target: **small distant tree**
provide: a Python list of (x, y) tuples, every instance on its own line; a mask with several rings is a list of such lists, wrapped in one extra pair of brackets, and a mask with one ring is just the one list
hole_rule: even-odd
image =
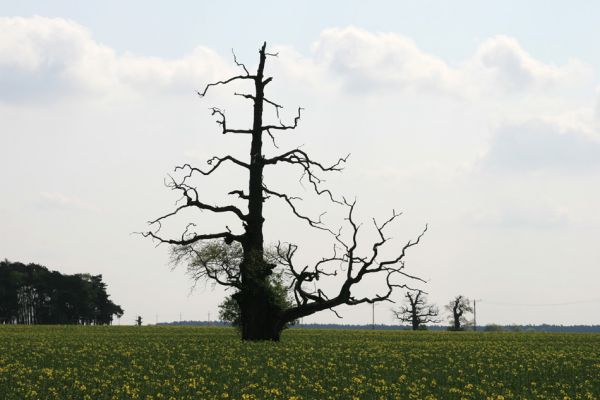
[(234, 298), (229, 294), (225, 299), (219, 306), (219, 319), (222, 321), (228, 322), (232, 324), (232, 326), (239, 328), (241, 319), (240, 310), (238, 305)]
[(139, 315), (136, 319), (136, 324), (137, 326), (141, 326), (142, 324), (142, 317), (140, 316)]
[(439, 309), (434, 305), (428, 303), (423, 291), (419, 290), (415, 293), (407, 292), (405, 296), (405, 302), (398, 310), (392, 310), (396, 318), (403, 322), (411, 323), (412, 330), (418, 330), (425, 329), (425, 324), (432, 323), (439, 323), (440, 321), (437, 317), (439, 314)]
[(444, 307), (450, 312), (449, 319), (451, 325), (449, 329), (455, 331), (459, 331), (464, 330), (464, 326), (468, 323), (466, 316), (466, 314), (474, 312), (472, 306), (471, 308), (470, 300), (462, 295), (458, 295)]

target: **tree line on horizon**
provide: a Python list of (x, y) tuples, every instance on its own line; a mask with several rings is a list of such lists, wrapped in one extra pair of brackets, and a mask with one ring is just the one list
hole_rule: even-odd
[(0, 262), (0, 324), (63, 324), (106, 325), (111, 324), (115, 316), (119, 318), (123, 315), (123, 308), (111, 301), (106, 291), (107, 285), (102, 280), (102, 275), (80, 274), (69, 275), (50, 270), (44, 266), (32, 263), (26, 264), (5, 260)]
[[(572, 325), (538, 324), (540, 325), (526, 324), (521, 325), (513, 324), (506, 325), (494, 324), (485, 324), (477, 331), (486, 332), (512, 332), (531, 333), (535, 332), (556, 333), (600, 333), (600, 325)], [(296, 329), (329, 329), (352, 330), (368, 330), (405, 331), (412, 330), (412, 326), (402, 325), (392, 325), (377, 323), (373, 326), (371, 323), (359, 324), (323, 323), (299, 323), (289, 328)], [(155, 326), (198, 326), (229, 327), (233, 326), (232, 323), (225, 321), (213, 321), (185, 320), (183, 321), (159, 322)], [(425, 330), (434, 331), (447, 331), (449, 326), (439, 325), (427, 325)]]

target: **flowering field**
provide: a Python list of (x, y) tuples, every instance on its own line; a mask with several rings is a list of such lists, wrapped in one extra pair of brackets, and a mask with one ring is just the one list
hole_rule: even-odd
[(230, 328), (152, 327), (0, 326), (0, 399), (342, 399), (600, 399), (600, 335), (585, 334), (473, 333), (310, 330), (296, 329), (285, 331), (281, 343), (241, 343)]

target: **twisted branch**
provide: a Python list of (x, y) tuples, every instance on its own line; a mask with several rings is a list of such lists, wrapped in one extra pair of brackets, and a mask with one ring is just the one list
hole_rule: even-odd
[(221, 126), (222, 128), (222, 134), (232, 133), (241, 134), (250, 134), (254, 133), (252, 129), (233, 129), (227, 128), (226, 122), (226, 118), (224, 112), (218, 108), (214, 107), (210, 108), (212, 111), (211, 115), (215, 115), (215, 114), (221, 117), (222, 118), (216, 120), (217, 124)]
[[(296, 245), (278, 246), (279, 261), (288, 271), (292, 278), (290, 286), (293, 290), (297, 305), (285, 312), (285, 318), (296, 318), (311, 314), (325, 309), (332, 309), (342, 304), (353, 305), (386, 301), (394, 302), (390, 297), (395, 289), (402, 289), (415, 290), (405, 283), (399, 283), (394, 279), (398, 276), (424, 282), (422, 279), (404, 272), (404, 258), (408, 249), (419, 243), (427, 228), (415, 239), (405, 244), (397, 257), (380, 259), (380, 248), (390, 240), (385, 233), (385, 228), (401, 214), (394, 211), (391, 217), (380, 225), (374, 219), (373, 222), (380, 239), (374, 243), (368, 256), (357, 255), (358, 237), (361, 225), (356, 223), (353, 215), (356, 202), (349, 203), (344, 198), (344, 203), (348, 208), (348, 215), (346, 219), (351, 228), (350, 241), (344, 241), (341, 236), (341, 231), (334, 235), (337, 243), (334, 247), (333, 255), (322, 259), (311, 268), (307, 266), (299, 270), (294, 266), (293, 257), (297, 249)], [(317, 281), (324, 276), (333, 276), (337, 275), (337, 270), (327, 269), (327, 265), (333, 263), (344, 264), (345, 270), (345, 279), (337, 295), (332, 297), (327, 295), (319, 289), (308, 289), (307, 284)], [(384, 274), (387, 290), (383, 293), (357, 298), (352, 293), (352, 287), (360, 282), (367, 274), (380, 273)]]

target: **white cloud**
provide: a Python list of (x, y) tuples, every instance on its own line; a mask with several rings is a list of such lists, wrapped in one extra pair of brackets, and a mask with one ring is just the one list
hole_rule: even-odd
[[(420, 49), (412, 39), (395, 33), (375, 33), (354, 27), (325, 29), (314, 44), (310, 56), (303, 56), (292, 48), (284, 46), (275, 47), (281, 53), (276, 67), (278, 76), (318, 87), (334, 87), (338, 84), (347, 91), (363, 95), (400, 92), (446, 94), (465, 96), (489, 96), (490, 92), (536, 89), (579, 84), (590, 77), (589, 68), (579, 61), (572, 61), (563, 66), (549, 65), (535, 59), (524, 50), (514, 38), (499, 36), (486, 40), (473, 55), (461, 65), (451, 66), (442, 59)], [(138, 56), (134, 54), (117, 54), (114, 50), (95, 41), (88, 29), (73, 21), (57, 18), (31, 17), (0, 18), (0, 99), (9, 102), (56, 99), (61, 96), (91, 91), (96, 95), (114, 95), (128, 89), (136, 93), (161, 92), (191, 92), (207, 83), (239, 72), (228, 57), (224, 59), (213, 50), (205, 47), (198, 47), (185, 56), (175, 59)]]
[(231, 63), (224, 61), (211, 49), (199, 47), (180, 59), (166, 60), (160, 58), (140, 57), (131, 54), (119, 55), (110, 48), (94, 41), (87, 29), (73, 21), (57, 18), (29, 17), (0, 18), (0, 100), (8, 101), (55, 100), (62, 95), (91, 91), (97, 94), (113, 93), (127, 88), (140, 92), (160, 90), (171, 91), (185, 91), (189, 93), (217, 77), (231, 70)]
[(273, 75), (277, 77), (277, 81), (286, 82), (293, 82), (300, 85), (310, 85), (311, 88), (330, 89), (334, 88), (338, 85), (328, 76), (328, 67), (323, 64), (317, 63), (313, 57), (308, 57), (300, 53), (292, 47), (286, 46), (274, 46), (272, 51), (278, 54), (277, 61), (269, 64), (268, 68), (273, 70)]
[(313, 46), (314, 64), (329, 71), (329, 78), (337, 78), (348, 91), (362, 94), (412, 90), (423, 92), (443, 93), (462, 96), (489, 96), (490, 91), (496, 93), (565, 87), (579, 86), (590, 81), (593, 75), (590, 67), (577, 60), (570, 60), (567, 64), (560, 66), (545, 63), (536, 59), (524, 50), (516, 39), (500, 35), (484, 41), (472, 56), (459, 65), (451, 66), (442, 59), (420, 49), (412, 39), (395, 33), (375, 33), (354, 27), (326, 29)]
[(69, 93), (106, 86), (111, 79), (115, 56), (113, 51), (92, 41), (89, 32), (83, 27), (74, 22), (58, 18), (45, 18), (41, 17), (25, 18), (16, 17), (14, 18), (0, 18), (0, 88), (0, 98), (7, 100), (27, 100), (33, 98), (38, 99), (48, 97), (52, 98)]
[(233, 73), (231, 63), (224, 60), (211, 49), (204, 47), (197, 47), (191, 53), (180, 59), (174, 60), (164, 60), (159, 58), (141, 57), (133, 55), (126, 55), (118, 58), (116, 72), (119, 81), (134, 88), (139, 91), (144, 91), (149, 89), (170, 90), (189, 92), (202, 89), (205, 84)]
[(354, 27), (328, 29), (322, 32), (319, 39), (313, 46), (315, 61), (320, 64), (327, 66), (333, 76), (339, 77), (342, 81), (345, 88), (352, 92), (361, 93), (385, 90), (404, 90), (409, 89), (432, 90), (450, 90), (456, 86), (456, 74), (447, 65), (444, 61), (419, 49), (411, 39), (394, 33), (374, 33)]
[(589, 79), (591, 75), (591, 69), (580, 61), (570, 60), (566, 65), (558, 66), (544, 63), (534, 58), (523, 49), (515, 38), (499, 35), (484, 41), (479, 48), (473, 60), (474, 67), (484, 74), (488, 74), (490, 79), (497, 84), (507, 89), (521, 91), (533, 88), (538, 88), (573, 85)]

